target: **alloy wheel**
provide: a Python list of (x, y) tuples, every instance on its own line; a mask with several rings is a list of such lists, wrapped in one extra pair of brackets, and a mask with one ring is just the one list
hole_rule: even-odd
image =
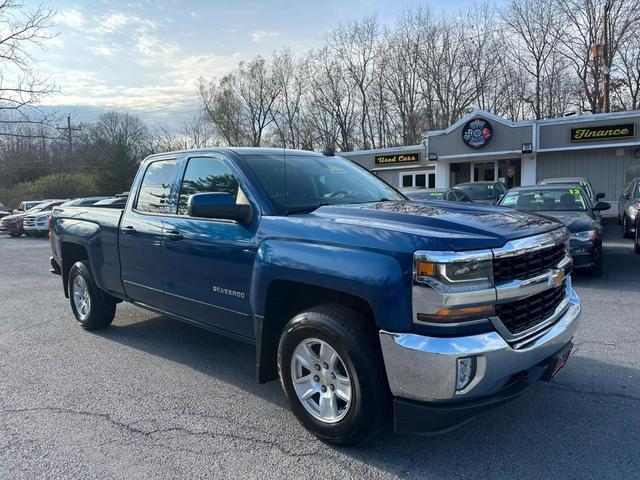
[(81, 275), (77, 275), (73, 280), (72, 289), (73, 300), (80, 320), (85, 320), (89, 316), (91, 307), (91, 300), (86, 282)]
[(335, 349), (325, 341), (315, 338), (311, 338), (301, 341), (294, 350), (291, 360), (291, 376), (294, 389), (299, 400), (308, 413), (318, 420), (329, 424), (338, 422), (346, 416), (352, 404), (352, 392), (351, 379), (345, 363)]

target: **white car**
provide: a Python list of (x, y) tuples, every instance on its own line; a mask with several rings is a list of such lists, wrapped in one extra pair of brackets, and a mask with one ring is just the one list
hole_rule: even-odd
[(41, 237), (47, 235), (49, 226), (49, 219), (50, 219), (53, 207), (63, 204), (67, 200), (55, 200), (45, 204), (42, 209), (34, 213), (25, 216), (23, 220), (23, 225), (24, 231), (27, 236), (37, 236)]

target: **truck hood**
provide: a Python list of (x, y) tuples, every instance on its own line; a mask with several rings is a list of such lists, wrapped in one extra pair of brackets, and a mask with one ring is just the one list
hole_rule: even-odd
[(499, 248), (510, 240), (540, 234), (560, 228), (562, 225), (552, 219), (513, 210), (508, 208), (460, 202), (438, 202), (388, 201), (355, 205), (325, 206), (314, 211), (313, 216), (321, 217), (342, 224), (382, 229), (439, 239), (451, 250), (460, 250)]
[(585, 212), (567, 212), (541, 211), (539, 214), (557, 221), (563, 224), (572, 233), (574, 233), (588, 230), (599, 229), (600, 227), (599, 223)]

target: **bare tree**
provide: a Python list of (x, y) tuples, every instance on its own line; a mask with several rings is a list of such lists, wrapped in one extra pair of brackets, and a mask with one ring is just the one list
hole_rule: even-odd
[(5, 127), (18, 124), (33, 124), (46, 125), (52, 116), (36, 116), (34, 111), (30, 111), (44, 96), (53, 92), (54, 88), (47, 80), (39, 76), (35, 68), (36, 61), (31, 52), (36, 48), (43, 48), (45, 41), (51, 37), (53, 10), (40, 6), (32, 10), (27, 10), (26, 6), (18, 0), (2, 0), (0, 4), (0, 135), (23, 135)]
[(351, 81), (346, 68), (340, 61), (327, 47), (315, 52), (311, 56), (310, 67), (313, 73), (311, 79), (311, 108), (314, 113), (312, 115), (319, 133), (318, 137), (324, 141), (326, 146), (337, 145), (343, 152), (354, 148), (356, 140), (354, 130), (357, 121), (356, 104), (357, 87)]
[(370, 103), (368, 98), (369, 90), (374, 80), (373, 73), (377, 56), (377, 44), (379, 33), (379, 28), (376, 16), (369, 16), (358, 21), (338, 25), (327, 35), (327, 45), (335, 53), (336, 57), (342, 66), (349, 82), (355, 86), (359, 97), (359, 113), (360, 132), (363, 148), (375, 147), (374, 140), (372, 134), (368, 128)]
[(435, 28), (431, 11), (425, 7), (421, 7), (414, 10), (408, 10), (402, 14), (394, 31), (388, 34), (381, 52), (385, 59), (386, 68), (382, 76), (385, 80), (385, 85), (391, 97), (390, 106), (398, 117), (400, 133), (400, 141), (404, 144), (411, 144), (418, 143), (421, 139), (428, 126), (424, 114), (424, 106), (425, 96), (423, 92), (425, 82), (421, 59), (433, 38)]
[(217, 135), (222, 138), (228, 146), (240, 146), (247, 145), (248, 141), (247, 127), (244, 121), (242, 101), (235, 90), (235, 76), (231, 74), (224, 77), (219, 81), (200, 79), (199, 84), (199, 93), (206, 119), (211, 123)]
[(558, 12), (558, 6), (556, 0), (511, 0), (500, 13), (506, 28), (505, 36), (506, 44), (506, 51), (512, 61), (525, 71), (532, 84), (532, 98), (530, 102), (535, 118), (542, 118), (545, 107), (544, 102), (545, 96), (543, 91), (545, 83), (549, 83), (546, 75), (559, 66), (557, 62), (550, 66), (550, 60), (557, 52), (562, 36), (562, 19)]
[[(603, 82), (607, 71), (610, 71), (622, 45), (636, 35), (640, 22), (640, 0), (557, 0), (563, 15), (563, 23), (566, 33), (562, 40), (565, 57), (571, 65), (581, 84), (581, 94), (588, 103), (589, 109), (595, 113), (602, 112), (604, 104), (604, 95)], [(606, 51), (603, 56), (593, 54), (595, 46), (602, 45), (604, 29), (605, 9), (607, 10), (607, 25)]]
[(266, 60), (259, 56), (247, 63), (241, 62), (235, 80), (235, 85), (238, 97), (241, 98), (246, 124), (249, 128), (251, 142), (249, 146), (260, 147), (266, 129), (273, 121), (273, 110), (274, 104), (281, 91), (281, 85), (274, 81), (271, 69)]
[(273, 79), (276, 89), (279, 93), (272, 110), (272, 114), (277, 138), (277, 145), (286, 148), (302, 148), (308, 141), (305, 134), (306, 130), (302, 117), (304, 111), (305, 91), (308, 79), (307, 70), (302, 62), (294, 58), (293, 54), (288, 49), (275, 54), (273, 60)]
[(613, 91), (621, 108), (634, 110), (640, 108), (640, 36), (634, 35), (620, 47), (615, 63), (615, 69), (620, 75), (621, 81), (619, 87)]

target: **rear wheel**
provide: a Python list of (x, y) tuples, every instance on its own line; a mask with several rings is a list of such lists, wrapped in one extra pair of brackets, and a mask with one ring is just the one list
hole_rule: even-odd
[(9, 235), (12, 237), (16, 238), (21, 236), (23, 234), (20, 232), (9, 232)]
[(68, 288), (71, 306), (74, 315), (83, 328), (90, 330), (100, 329), (108, 327), (112, 322), (115, 315), (115, 311), (116, 303), (109, 297), (104, 294), (95, 284), (87, 261), (78, 261), (70, 269), (68, 281)]
[(389, 395), (384, 368), (375, 333), (361, 315), (352, 309), (339, 306), (324, 306), (310, 309), (296, 316), (286, 325), (280, 340), (278, 354), (278, 367), (281, 384), (294, 413), (306, 429), (322, 440), (339, 445), (350, 445), (363, 440), (381, 431), (388, 416)]

